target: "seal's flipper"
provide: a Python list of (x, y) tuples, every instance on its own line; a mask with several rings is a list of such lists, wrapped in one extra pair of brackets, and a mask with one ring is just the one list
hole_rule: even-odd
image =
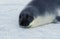
[(57, 18), (51, 23), (55, 23), (60, 22), (60, 16), (55, 17)]
[(58, 21), (60, 21), (60, 16), (57, 16), (56, 19)]
[(57, 16), (55, 20), (54, 19), (52, 23), (55, 23), (60, 22), (60, 16)]

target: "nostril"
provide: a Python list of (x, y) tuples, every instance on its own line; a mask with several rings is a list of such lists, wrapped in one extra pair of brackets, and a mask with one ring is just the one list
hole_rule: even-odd
[(26, 26), (25, 27), (29, 25), (21, 23), (20, 25), (22, 26)]
[(29, 24), (23, 21), (21, 21), (20, 24), (22, 26), (27, 27), (28, 25)]

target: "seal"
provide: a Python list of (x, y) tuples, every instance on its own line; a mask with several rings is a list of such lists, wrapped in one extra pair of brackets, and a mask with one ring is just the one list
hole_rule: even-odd
[(60, 21), (60, 16), (58, 14), (57, 9), (59, 9), (60, 7), (60, 0), (32, 0), (21, 12), (19, 16), (19, 25), (22, 27), (26, 27), (24, 28), (29, 27), (34, 27), (43, 25), (51, 23), (57, 23), (55, 22)]

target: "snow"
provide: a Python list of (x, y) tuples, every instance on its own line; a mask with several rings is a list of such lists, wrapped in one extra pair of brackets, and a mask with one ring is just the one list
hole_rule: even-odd
[(18, 23), (19, 15), (22, 10), (26, 5), (27, 4), (32, 0), (0, 0), (0, 39), (60, 39), (60, 23), (54, 24), (50, 24), (46, 25), (33, 28), (27, 29), (21, 28)]

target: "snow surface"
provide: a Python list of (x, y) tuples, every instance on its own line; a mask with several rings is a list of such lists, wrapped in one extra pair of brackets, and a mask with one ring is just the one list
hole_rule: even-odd
[(54, 24), (50, 24), (38, 27), (27, 29), (26, 29), (19, 27), (18, 20), (20, 18), (18, 18), (21, 11), (26, 5), (27, 4), (32, 0), (0, 0), (0, 39), (60, 39), (60, 23)]

